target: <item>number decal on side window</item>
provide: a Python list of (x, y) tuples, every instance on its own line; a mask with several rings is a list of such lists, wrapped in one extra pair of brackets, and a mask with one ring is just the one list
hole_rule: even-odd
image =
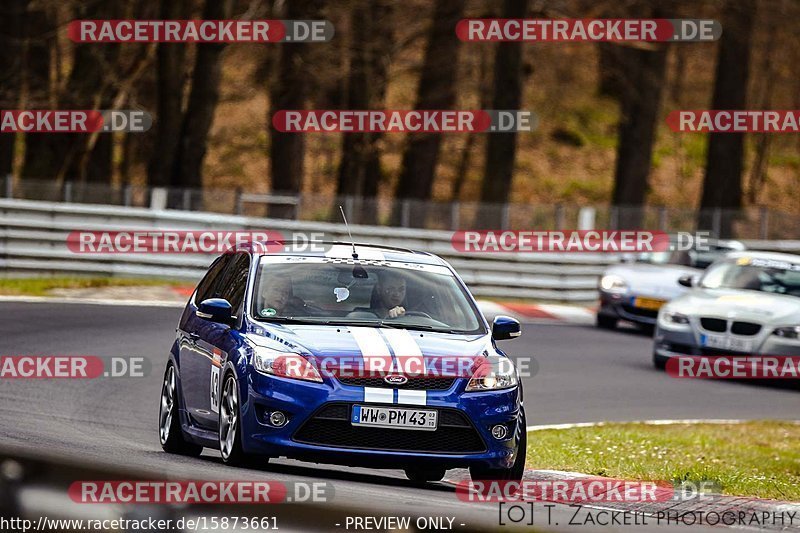
[(210, 400), (212, 412), (217, 413), (219, 412), (219, 399), (220, 377), (220, 367), (212, 365), (211, 369), (210, 384)]

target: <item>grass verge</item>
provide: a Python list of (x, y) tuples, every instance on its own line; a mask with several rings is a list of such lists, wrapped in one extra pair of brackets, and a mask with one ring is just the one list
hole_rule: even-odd
[(675, 483), (713, 481), (723, 494), (795, 501), (800, 501), (800, 425), (789, 422), (759, 421), (739, 424), (696, 424), (650, 425), (638, 423), (611, 423), (593, 427), (536, 431), (529, 434), (527, 468), (563, 470), (622, 479), (649, 481), (664, 480)]
[(183, 286), (188, 284), (175, 281), (146, 279), (124, 278), (92, 277), (55, 277), (51, 278), (0, 278), (0, 295), (47, 296), (52, 289), (78, 289), (112, 287), (148, 286)]

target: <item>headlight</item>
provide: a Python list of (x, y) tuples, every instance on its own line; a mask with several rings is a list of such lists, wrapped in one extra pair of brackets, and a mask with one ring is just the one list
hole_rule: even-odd
[(299, 354), (287, 352), (282, 352), (261, 347), (254, 347), (253, 366), (257, 371), (264, 374), (288, 378), (319, 382), (323, 381), (319, 373), (309, 360)]
[(466, 392), (508, 389), (517, 386), (518, 382), (517, 371), (510, 359), (497, 357), (491, 357), (481, 364), (474, 372), (465, 390)]
[(670, 324), (674, 324), (685, 325), (689, 324), (689, 316), (676, 312), (668, 311), (664, 311), (662, 317), (664, 323)]
[(606, 275), (601, 278), (600, 283), (600, 288), (606, 292), (619, 293), (624, 293), (627, 289), (627, 285), (624, 279), (619, 276), (615, 275)]
[(788, 327), (782, 327), (774, 329), (772, 334), (783, 338), (794, 339), (800, 338), (800, 326), (792, 326)]

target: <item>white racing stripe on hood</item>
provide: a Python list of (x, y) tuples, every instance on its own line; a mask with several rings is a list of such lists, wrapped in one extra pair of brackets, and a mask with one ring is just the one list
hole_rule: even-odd
[[(400, 358), (409, 357), (418, 357), (423, 360), (422, 351), (413, 336), (408, 330), (402, 329), (384, 329), (382, 331), (390, 345), (395, 356)], [(411, 390), (397, 389), (397, 404), (422, 405), (427, 405), (427, 390)], [(410, 376), (409, 380), (419, 379), (418, 377)]]
[(369, 403), (386, 403), (390, 404), (394, 403), (394, 389), (382, 388), (364, 387), (364, 402)]

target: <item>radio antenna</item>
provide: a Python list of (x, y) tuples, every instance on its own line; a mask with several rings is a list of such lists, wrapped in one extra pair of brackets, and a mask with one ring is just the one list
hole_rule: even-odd
[(344, 221), (350, 240), (352, 248), (352, 255), (353, 259), (358, 259), (358, 255), (356, 251), (355, 245), (346, 217), (345, 213), (342, 206), (340, 204), (340, 211)]

